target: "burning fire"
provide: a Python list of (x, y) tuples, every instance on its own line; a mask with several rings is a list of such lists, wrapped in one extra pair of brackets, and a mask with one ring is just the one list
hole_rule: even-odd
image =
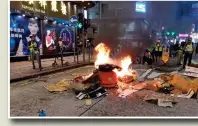
[(112, 70), (118, 75), (116, 76), (122, 77), (126, 75), (132, 75), (132, 72), (129, 71), (129, 67), (132, 62), (131, 61), (131, 57), (129, 56), (125, 57), (121, 60), (121, 66), (122, 70), (120, 71), (119, 71), (116, 69)]
[(98, 65), (109, 63), (108, 62), (110, 58), (109, 59), (110, 49), (103, 43), (101, 43), (95, 47), (95, 51), (99, 54), (97, 54), (97, 58), (95, 62), (95, 66), (97, 69)]
[[(110, 52), (110, 49), (103, 43), (98, 44), (95, 48), (96, 53), (97, 51), (97, 57), (95, 62), (95, 66), (97, 69), (99, 65), (106, 64), (111, 62), (111, 60), (109, 56)], [(132, 71), (129, 70), (129, 67), (132, 62), (131, 57), (129, 56), (127, 56), (123, 58), (120, 62), (120, 67), (123, 69), (120, 71), (117, 69), (112, 70), (117, 74), (118, 77), (122, 77), (126, 75), (132, 75)]]

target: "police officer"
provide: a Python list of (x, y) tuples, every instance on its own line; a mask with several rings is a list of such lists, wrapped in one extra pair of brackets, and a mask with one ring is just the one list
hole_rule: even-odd
[(181, 65), (181, 64), (183, 57), (183, 49), (181, 45), (178, 45), (177, 50), (176, 48), (177, 58), (177, 65)]
[(36, 37), (31, 35), (30, 37), (31, 41), (29, 43), (29, 47), (31, 59), (32, 61), (33, 69), (35, 69), (34, 57), (35, 58), (36, 56), (36, 59), (39, 65), (39, 69), (41, 70), (42, 68), (40, 58), (40, 52), (38, 43), (35, 38)]
[(161, 44), (160, 40), (157, 40), (155, 47), (155, 56), (156, 64), (158, 61), (160, 57), (161, 59), (163, 48)]
[(193, 38), (189, 37), (187, 42), (184, 48), (184, 53), (185, 51), (184, 55), (184, 59), (183, 68), (184, 70), (187, 62), (188, 59), (188, 66), (192, 65), (191, 64), (192, 57), (195, 50), (194, 47), (192, 40), (192, 39)]

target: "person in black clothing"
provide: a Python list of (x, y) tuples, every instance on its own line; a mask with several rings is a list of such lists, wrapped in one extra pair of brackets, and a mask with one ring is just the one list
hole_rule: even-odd
[(179, 42), (178, 40), (174, 46), (174, 50), (177, 51), (178, 50), (180, 45), (179, 46)]
[(153, 63), (157, 60), (154, 59), (156, 58), (155, 55), (155, 48), (153, 48), (151, 52), (152, 59), (152, 63)]
[(147, 49), (145, 52), (144, 56), (143, 57), (143, 64), (145, 64), (145, 61), (148, 65), (152, 65), (153, 62), (152, 57), (149, 50)]

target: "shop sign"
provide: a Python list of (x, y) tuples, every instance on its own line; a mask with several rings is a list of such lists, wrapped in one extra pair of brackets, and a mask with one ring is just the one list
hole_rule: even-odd
[(41, 13), (45, 13), (45, 10), (44, 10), (37, 8), (31, 7), (26, 5), (22, 5), (22, 9), (35, 12)]

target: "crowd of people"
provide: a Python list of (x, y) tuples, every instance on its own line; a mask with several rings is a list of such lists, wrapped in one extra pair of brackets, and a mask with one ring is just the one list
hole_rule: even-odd
[[(192, 38), (190, 36), (187, 40), (187, 41), (179, 43), (179, 41), (178, 41), (174, 44), (167, 48), (170, 50), (170, 58), (172, 56), (176, 58), (177, 60), (177, 65), (183, 65), (183, 69), (184, 69), (188, 61), (188, 66), (190, 66), (193, 55), (197, 55), (198, 53), (198, 43), (196, 44), (192, 42)], [(143, 64), (147, 63), (149, 65), (156, 64), (160, 63), (159, 62), (162, 58), (163, 53), (163, 49), (165, 48), (160, 40), (157, 40), (154, 46), (152, 46), (149, 48), (147, 48), (144, 54), (142, 62)], [(175, 54), (174, 56), (171, 52), (175, 52)]]

